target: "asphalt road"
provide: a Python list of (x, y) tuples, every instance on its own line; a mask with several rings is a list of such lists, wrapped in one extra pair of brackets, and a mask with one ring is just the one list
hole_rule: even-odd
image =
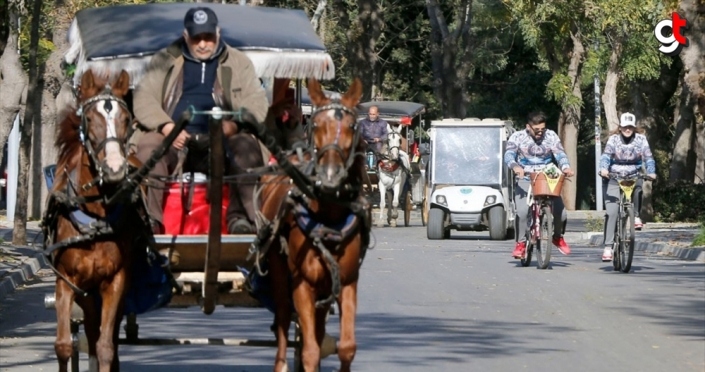
[[(572, 256), (562, 256), (555, 249), (551, 266), (547, 271), (521, 267), (509, 256), (514, 243), (488, 241), (486, 233), (455, 233), (449, 241), (427, 241), (424, 227), (375, 228), (376, 247), (368, 252), (359, 283), (359, 309), (357, 321), (358, 352), (353, 367), (356, 371), (582, 371), (613, 370), (648, 371), (705, 371), (705, 264), (636, 254), (631, 274), (614, 273), (610, 264), (601, 263), (599, 248), (574, 245)], [(53, 291), (53, 276), (44, 270), (43, 276), (0, 302), (0, 371), (39, 371), (56, 370), (53, 346), (55, 314), (43, 308), (43, 295)], [(268, 348), (239, 348), (220, 346), (121, 346), (122, 371), (271, 371), (274, 351)], [(140, 317), (140, 336), (145, 337), (218, 337), (270, 339), (271, 315), (264, 309), (219, 308), (210, 316), (205, 316), (196, 308), (159, 310)], [(322, 371), (336, 369), (336, 357), (332, 356), (322, 362)], [(337, 335), (338, 321), (333, 316), (328, 323), (328, 334)]]

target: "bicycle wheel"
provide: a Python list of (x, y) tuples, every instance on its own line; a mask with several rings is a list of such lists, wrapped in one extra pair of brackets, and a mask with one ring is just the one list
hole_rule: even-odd
[(617, 221), (615, 229), (614, 237), (613, 250), (613, 257), (612, 261), (614, 270), (617, 271), (621, 270), (620, 253), (622, 245), (622, 234), (623, 216), (622, 208), (621, 205), (617, 217)]
[[(531, 242), (531, 231), (533, 231), (533, 227), (536, 222), (534, 221), (532, 216), (532, 222), (531, 227), (527, 231), (525, 235), (526, 239), (526, 247), (524, 255), (521, 259), (521, 264), (523, 267), (527, 267), (530, 265), (532, 257), (532, 252), (534, 248), (533, 244)], [(519, 218), (515, 218), (515, 231), (518, 231)]]
[(628, 215), (623, 219), (621, 244), (619, 252), (621, 265), (621, 271), (624, 273), (629, 273), (631, 266), (633, 257), (635, 241), (635, 215), (632, 207), (628, 207), (626, 210)]
[(537, 269), (544, 269), (548, 268), (550, 262), (553, 230), (553, 217), (551, 209), (548, 205), (541, 208), (540, 219), (540, 231), (536, 241), (537, 259)]

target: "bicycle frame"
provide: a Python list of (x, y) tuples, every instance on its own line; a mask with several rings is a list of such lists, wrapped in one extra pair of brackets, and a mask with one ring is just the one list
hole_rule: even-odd
[(526, 232), (527, 244), (524, 256), (521, 260), (522, 266), (529, 266), (533, 250), (536, 249), (538, 253), (537, 258), (537, 269), (545, 269), (549, 266), (552, 246), (551, 238), (553, 234), (553, 222), (552, 201), (553, 197), (549, 196), (534, 196), (532, 188), (530, 186), (527, 198), (530, 202), (529, 213), (528, 217), (530, 222), (530, 225)]
[(644, 179), (648, 180), (649, 178), (639, 174), (629, 177), (625, 177), (611, 173), (609, 178), (617, 181), (620, 191), (619, 203), (613, 248), (613, 263), (614, 269), (626, 273), (630, 272), (632, 262), (635, 243), (634, 223), (635, 219), (635, 215), (633, 197), (633, 193), (639, 179)]

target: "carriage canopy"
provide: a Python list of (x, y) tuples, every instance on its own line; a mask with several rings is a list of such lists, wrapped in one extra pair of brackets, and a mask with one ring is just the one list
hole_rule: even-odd
[(425, 106), (419, 103), (402, 101), (373, 101), (360, 104), (360, 115), (365, 116), (371, 106), (377, 106), (380, 117), (386, 120), (394, 120), (403, 125), (411, 125), (413, 119), (417, 116), (425, 112)]
[(333, 79), (335, 71), (334, 64), (323, 43), (313, 29), (305, 12), (300, 10), (207, 3), (153, 3), (140, 5), (126, 5), (83, 9), (77, 13), (69, 31), (70, 48), (65, 57), (66, 62), (76, 65), (75, 84), (79, 81), (81, 74), (88, 69), (111, 73), (125, 69), (132, 76), (134, 85), (138, 81), (154, 53), (167, 46), (180, 37), (184, 29), (183, 20), (187, 10), (195, 6), (206, 6), (212, 8), (218, 16), (223, 39), (226, 43), (246, 53), (253, 62), (259, 76), (265, 78), (315, 78), (320, 80)]

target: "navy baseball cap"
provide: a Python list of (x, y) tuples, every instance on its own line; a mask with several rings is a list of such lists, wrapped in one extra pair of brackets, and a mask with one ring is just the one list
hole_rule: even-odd
[(218, 20), (214, 11), (207, 7), (196, 7), (188, 10), (184, 19), (184, 26), (190, 36), (196, 36), (200, 34), (207, 33), (215, 34), (218, 26)]

